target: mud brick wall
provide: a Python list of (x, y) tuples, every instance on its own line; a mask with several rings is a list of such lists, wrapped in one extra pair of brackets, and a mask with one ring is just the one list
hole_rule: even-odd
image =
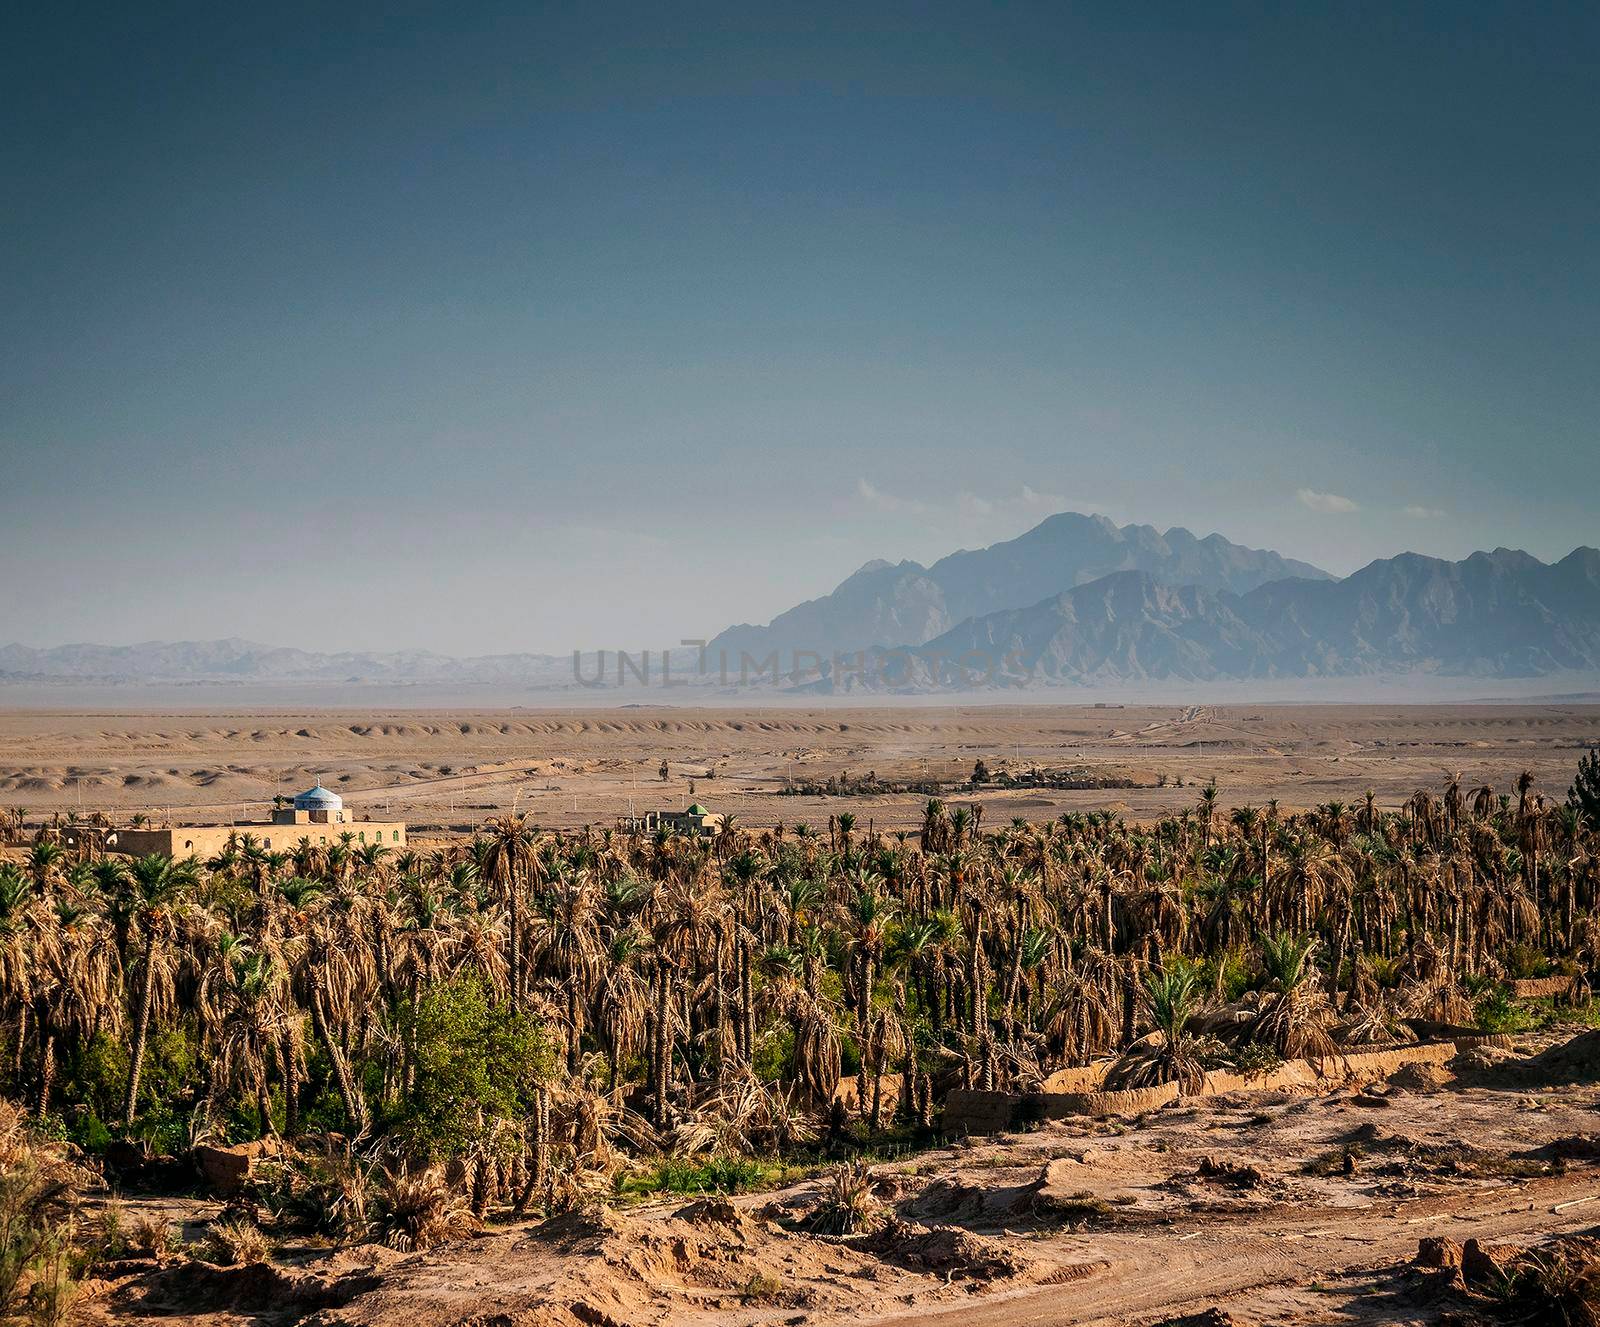
[[(1077, 1117), (1102, 1117), (1139, 1114), (1176, 1101), (1182, 1095), (1174, 1082), (1150, 1087), (1118, 1091), (1050, 1091), (1025, 1094), (971, 1090), (952, 1091), (945, 1100), (944, 1131), (952, 1135), (1000, 1133), (1027, 1119), (1044, 1120)], [(1381, 1080), (1410, 1064), (1445, 1064), (1462, 1049), (1455, 1041), (1350, 1053), (1333, 1057), (1289, 1061), (1264, 1073), (1248, 1075), (1218, 1071), (1207, 1074), (1199, 1091), (1184, 1099), (1197, 1100), (1237, 1092), (1308, 1090), (1343, 1082)], [(1108, 1062), (1067, 1072), (1080, 1076), (1085, 1083), (1103, 1081)], [(1054, 1084), (1059, 1076), (1053, 1074), (1047, 1082)]]

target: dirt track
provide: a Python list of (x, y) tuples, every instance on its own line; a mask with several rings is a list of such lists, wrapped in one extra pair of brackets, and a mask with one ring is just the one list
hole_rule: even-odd
[[(1342, 1294), (1358, 1293), (1375, 1278), (1361, 1273), (1387, 1273), (1414, 1258), (1420, 1236), (1431, 1234), (1526, 1243), (1536, 1237), (1589, 1230), (1600, 1217), (1588, 1204), (1560, 1213), (1553, 1208), (1576, 1198), (1600, 1195), (1600, 1176), (1587, 1172), (1524, 1183), (1506, 1191), (1415, 1200), (1384, 1211), (1343, 1212), (1322, 1210), (1259, 1216), (1248, 1221), (1198, 1220), (1189, 1231), (1177, 1225), (1165, 1233), (1102, 1237), (1081, 1250), (1081, 1256), (1108, 1258), (1109, 1268), (1064, 1286), (1050, 1285), (935, 1310), (921, 1309), (879, 1317), (854, 1316), (849, 1320), (957, 1323), (980, 1327), (1033, 1327), (1070, 1323), (1090, 1327), (1193, 1313), (1224, 1302), (1248, 1322), (1269, 1310), (1277, 1321), (1291, 1306), (1302, 1316), (1333, 1308)], [(1341, 1317), (1348, 1320), (1352, 1305), (1339, 1305)]]
[[(984, 1327), (1142, 1323), (1224, 1305), (1242, 1321), (1431, 1321), (1427, 1304), (1407, 1303), (1403, 1273), (1424, 1234), (1516, 1242), (1591, 1229), (1600, 1219), (1600, 1170), (1589, 1160), (1560, 1174), (1491, 1176), (1486, 1172), (1525, 1170), (1542, 1149), (1593, 1151), (1597, 1091), (1582, 1087), (1530, 1091), (1508, 1082), (1432, 1093), (1336, 1094), (1262, 1108), (1241, 1097), (1233, 1108), (1165, 1110), (1131, 1136), (1087, 1148), (1085, 1163), (1066, 1162), (1071, 1185), (1113, 1202), (1100, 1229), (1030, 1240), (1030, 1250), (1065, 1265), (1105, 1263), (1103, 1269), (1065, 1284), (1024, 1287), (937, 1310), (925, 1305), (864, 1320), (949, 1322)], [(1194, 1170), (1201, 1156), (1260, 1168), (1262, 1188), (1236, 1194), (1196, 1179), (1179, 1181), (1180, 1203), (1151, 1199)], [(1356, 1175), (1307, 1176), (1306, 1162), (1354, 1137), (1370, 1138)], [(1027, 1148), (1052, 1136), (1048, 1131), (1028, 1136)], [(987, 1144), (976, 1152), (979, 1163), (995, 1155)]]

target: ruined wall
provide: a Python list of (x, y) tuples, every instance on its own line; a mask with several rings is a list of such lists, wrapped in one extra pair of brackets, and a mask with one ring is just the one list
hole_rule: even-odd
[(1071, 1093), (1097, 1090), (1102, 1084), (1113, 1061), (1108, 1058), (1086, 1066), (1065, 1068), (1056, 1071), (1048, 1076), (1043, 1083), (1042, 1091), (1046, 1093)]
[[(1144, 1088), (1115, 1091), (1084, 1090), (1067, 1092), (1051, 1091), (1028, 1094), (955, 1090), (946, 1097), (944, 1131), (953, 1134), (1001, 1132), (1024, 1120), (1133, 1115), (1155, 1109), (1184, 1097), (1174, 1082)], [(1207, 1073), (1200, 1090), (1184, 1098), (1198, 1100), (1238, 1092), (1309, 1090), (1345, 1082), (1382, 1080), (1407, 1065), (1423, 1063), (1444, 1064), (1465, 1047), (1455, 1041), (1356, 1052), (1332, 1057), (1288, 1061), (1269, 1071), (1251, 1075), (1220, 1071)], [(1102, 1083), (1108, 1063), (1065, 1072), (1083, 1076), (1096, 1071)], [(1488, 1038), (1472, 1038), (1476, 1044)]]
[(1510, 981), (1508, 985), (1511, 995), (1516, 998), (1549, 998), (1563, 996), (1574, 987), (1574, 978), (1559, 974), (1541, 978), (1517, 979)]

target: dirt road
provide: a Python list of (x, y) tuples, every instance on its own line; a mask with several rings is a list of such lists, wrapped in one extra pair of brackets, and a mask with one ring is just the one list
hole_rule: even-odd
[[(1317, 1209), (1252, 1216), (1249, 1220), (1179, 1220), (1164, 1229), (1075, 1239), (1058, 1251), (1063, 1263), (1106, 1261), (1106, 1267), (1065, 1283), (1024, 1288), (940, 1308), (921, 1307), (878, 1316), (852, 1314), (829, 1321), (938, 1323), (956, 1327), (1106, 1327), (1182, 1315), (1233, 1302), (1247, 1322), (1269, 1297), (1276, 1311), (1297, 1300), (1306, 1309), (1334, 1305), (1339, 1290), (1309, 1288), (1335, 1278), (1357, 1281), (1360, 1273), (1382, 1272), (1413, 1260), (1421, 1236), (1520, 1242), (1590, 1229), (1600, 1218), (1600, 1197), (1600, 1173), (1587, 1170), (1486, 1192), (1424, 1198), (1380, 1210)], [(1057, 1253), (1054, 1241), (1037, 1246)]]

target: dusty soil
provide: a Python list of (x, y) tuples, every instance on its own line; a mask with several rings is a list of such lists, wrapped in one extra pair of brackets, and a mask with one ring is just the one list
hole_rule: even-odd
[(884, 781), (965, 778), (981, 756), (993, 772), (1084, 766), (1094, 776), (1141, 785), (1130, 789), (986, 791), (958, 798), (983, 803), (990, 822), (1051, 818), (1064, 810), (1109, 807), (1143, 818), (1193, 804), (1196, 785), (1216, 777), (1226, 804), (1277, 798), (1286, 808), (1360, 797), (1370, 787), (1391, 807), (1422, 785), (1437, 790), (1451, 773), (1506, 791), (1522, 768), (1532, 768), (1546, 794), (1562, 798), (1582, 749), (1600, 741), (1600, 705), (1260, 705), (1200, 707), (987, 706), (736, 710), (651, 707), (581, 710), (187, 713), (0, 711), (0, 803), (38, 814), (76, 809), (156, 812), (203, 822), (260, 817), (275, 792), (292, 793), (319, 776), (361, 814), (425, 824), (468, 825), (515, 805), (546, 827), (606, 824), (631, 811), (682, 807), (692, 796), (753, 826), (826, 822), (830, 813), (848, 810), (865, 826), (908, 827), (919, 821), (925, 798), (918, 794), (835, 797), (779, 796), (786, 783), (875, 773)]
[[(1445, 1323), (1465, 1306), (1414, 1263), (1422, 1237), (1525, 1243), (1592, 1229), (1600, 1215), (1600, 1056), (1524, 1058), (1537, 1044), (1524, 1040), (1514, 1052), (1468, 1052), (1444, 1075), (1316, 1096), (1259, 1093), (1171, 1107), (1131, 1121), (1061, 1121), (1035, 1132), (967, 1142), (876, 1170), (887, 1224), (874, 1234), (833, 1239), (805, 1233), (805, 1215), (818, 1196), (815, 1181), (772, 1194), (662, 1203), (506, 1227), (413, 1256), (368, 1246), (342, 1250), (280, 1249), (277, 1265), (218, 1270), (184, 1261), (119, 1269), (84, 1306), (88, 1321), (193, 1321), (221, 1327), (286, 1327), (297, 1322), (405, 1327), (569, 1327), (573, 1324), (806, 1324), (930, 1321), (964, 1327), (1168, 1322), (1216, 1308), (1233, 1324)], [(191, 1202), (182, 1215), (201, 1220), (218, 1207)]]

